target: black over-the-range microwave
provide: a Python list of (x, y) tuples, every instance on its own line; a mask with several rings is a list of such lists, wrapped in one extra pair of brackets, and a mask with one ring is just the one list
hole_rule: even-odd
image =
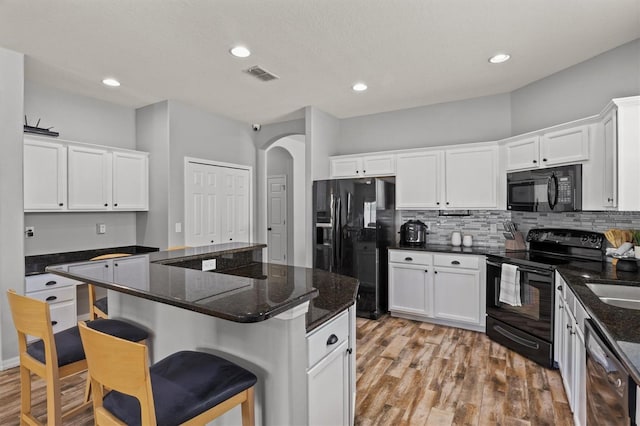
[(582, 211), (582, 164), (565, 166), (507, 173), (507, 209), (514, 211), (530, 211), (557, 212)]

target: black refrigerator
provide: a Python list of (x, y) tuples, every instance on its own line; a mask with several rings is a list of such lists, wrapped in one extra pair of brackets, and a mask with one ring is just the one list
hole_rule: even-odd
[(387, 312), (388, 298), (388, 247), (395, 242), (395, 178), (383, 178), (346, 179), (314, 181), (313, 194), (314, 268), (320, 269), (357, 278), (360, 282), (356, 307), (357, 316), (376, 319)]

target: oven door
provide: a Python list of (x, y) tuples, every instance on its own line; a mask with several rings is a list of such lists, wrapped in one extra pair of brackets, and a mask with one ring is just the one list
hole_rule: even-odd
[(520, 276), (520, 286), (522, 306), (513, 306), (499, 302), (502, 264), (492, 260), (487, 260), (487, 315), (503, 322), (524, 332), (549, 342), (553, 342), (552, 311), (554, 304), (553, 271), (550, 270), (519, 266)]

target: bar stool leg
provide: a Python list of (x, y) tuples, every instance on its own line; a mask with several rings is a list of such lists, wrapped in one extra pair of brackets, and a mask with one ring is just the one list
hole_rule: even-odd
[(247, 394), (246, 400), (241, 404), (242, 420), (242, 426), (255, 426), (255, 416), (254, 393), (254, 388), (253, 386), (246, 390)]

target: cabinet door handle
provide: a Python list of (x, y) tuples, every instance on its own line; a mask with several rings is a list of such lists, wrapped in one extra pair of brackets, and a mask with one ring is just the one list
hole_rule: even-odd
[(359, 170), (356, 170), (356, 174), (359, 174)]
[(366, 170), (363, 170), (363, 174), (366, 174)]
[(413, 261), (413, 258), (411, 257), (405, 257), (405, 259), (403, 260), (408, 261)]
[(439, 271), (434, 271), (434, 274), (437, 274), (438, 272)]
[(346, 353), (347, 351), (347, 354), (351, 355), (353, 351), (353, 349), (351, 348), (347, 348)]
[(453, 265), (460, 265), (460, 262), (456, 260), (455, 260), (450, 263)]
[(108, 207), (108, 203), (105, 203), (104, 206), (107, 207)]
[(57, 325), (58, 321), (54, 321), (56, 320), (52, 321), (51, 322), (52, 326), (53, 326)]
[(64, 204), (65, 203), (59, 203), (59, 205), (61, 208)]
[(332, 345), (338, 342), (338, 338), (335, 334), (331, 334), (333, 335), (330, 335), (327, 341), (327, 346)]
[(115, 203), (114, 206), (117, 207), (118, 205), (118, 203)]
[(114, 263), (114, 267), (118, 267), (119, 265), (116, 263)]
[(51, 280), (52, 281), (48, 281), (45, 285), (45, 286), (49, 286), (56, 285), (57, 283), (57, 281)]
[(440, 205), (440, 202), (436, 202), (436, 205)]
[(547, 158), (542, 158), (544, 159), (541, 161), (546, 162), (548, 161)]
[(537, 164), (537, 160), (533, 160), (533, 163), (536, 164)]
[(558, 291), (562, 291), (562, 287), (560, 284), (557, 288)]
[(57, 296), (50, 296), (46, 298), (47, 303), (48, 302), (53, 301), (57, 299)]
[(426, 273), (428, 273), (428, 270), (426, 269), (423, 271)]
[(270, 227), (268, 227), (267, 230), (270, 231), (273, 229)]
[(110, 266), (107, 264), (105, 264), (105, 268), (108, 268)]

